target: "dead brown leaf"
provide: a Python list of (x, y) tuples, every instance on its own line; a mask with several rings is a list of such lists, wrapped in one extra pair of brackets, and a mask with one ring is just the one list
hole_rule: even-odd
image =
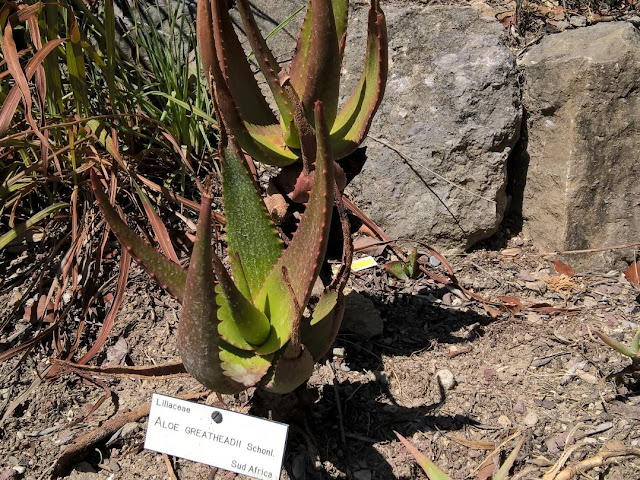
[(640, 285), (640, 269), (636, 261), (633, 261), (629, 267), (623, 272), (628, 281), (636, 285)]
[(563, 274), (567, 276), (568, 277), (573, 277), (575, 273), (573, 267), (570, 265), (563, 262), (559, 260), (553, 260), (553, 264), (555, 269), (558, 274)]

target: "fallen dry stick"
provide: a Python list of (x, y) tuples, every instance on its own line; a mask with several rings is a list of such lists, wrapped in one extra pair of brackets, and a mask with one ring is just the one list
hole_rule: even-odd
[(553, 480), (570, 480), (576, 477), (577, 475), (582, 474), (594, 468), (602, 466), (607, 460), (614, 457), (631, 456), (640, 456), (640, 449), (615, 448), (611, 450), (603, 450), (599, 452), (594, 456), (586, 459), (573, 466), (567, 467), (558, 474)]
[[(95, 444), (109, 437), (126, 424), (132, 422), (136, 422), (141, 418), (148, 415), (150, 410), (150, 403), (149, 403), (135, 410), (127, 412), (108, 420), (99, 427), (79, 437), (74, 443), (64, 450), (54, 465), (53, 474), (54, 478), (63, 474), (73, 461), (77, 457), (85, 452)], [(201, 398), (207, 396), (211, 391), (206, 391), (182, 395), (177, 397), (186, 400), (192, 400)]]

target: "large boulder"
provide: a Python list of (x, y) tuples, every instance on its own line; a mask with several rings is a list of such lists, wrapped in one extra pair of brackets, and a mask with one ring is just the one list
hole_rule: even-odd
[[(506, 161), (519, 135), (521, 116), (521, 104), (514, 57), (502, 42), (502, 27), (494, 20), (483, 19), (477, 10), (467, 7), (429, 7), (416, 3), (383, 3), (388, 25), (390, 45), (390, 73), (385, 96), (370, 131), (371, 138), (366, 142), (368, 161), (348, 189), (362, 209), (393, 238), (428, 243), (445, 250), (466, 248), (496, 232), (505, 210)], [(363, 67), (368, 2), (353, 2), (345, 58), (342, 71), (342, 97), (346, 98), (357, 82)], [(272, 0), (252, 0), (262, 31), (269, 32), (305, 1), (276, 2)], [(269, 40), (269, 45), (282, 63), (286, 63), (293, 54), (302, 14)]]
[[(525, 54), (520, 63), (524, 73), (524, 101), (528, 116), (528, 168), (522, 208), (525, 232), (539, 248), (546, 251), (591, 249), (637, 241), (640, 236), (640, 163), (637, 158), (640, 147), (640, 91), (637, 86), (640, 75), (640, 32), (629, 22), (613, 22), (565, 32), (547, 37)], [(609, 268), (628, 251), (616, 250), (571, 257), (574, 265), (584, 268)]]
[[(448, 6), (430, 7), (409, 3), (383, 5), (387, 18), (390, 43), (390, 73), (384, 100), (373, 123), (367, 145), (368, 160), (363, 170), (351, 185), (351, 191), (360, 207), (392, 237), (408, 242), (425, 242), (445, 251), (465, 249), (493, 234), (502, 220), (506, 204), (506, 161), (519, 135), (522, 112), (514, 57), (502, 41), (503, 29), (495, 20), (483, 18), (477, 10), (468, 7)], [(358, 77), (361, 67), (361, 55), (347, 55), (344, 67), (346, 76)], [(365, 34), (363, 27), (350, 32), (350, 42), (360, 43)]]

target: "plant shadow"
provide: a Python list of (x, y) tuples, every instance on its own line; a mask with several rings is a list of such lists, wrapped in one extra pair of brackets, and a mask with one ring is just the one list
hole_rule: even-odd
[[(400, 445), (393, 458), (381, 453), (376, 447), (381, 444), (397, 441), (394, 430), (409, 438), (417, 432), (449, 432), (471, 427), (482, 427), (469, 411), (451, 412), (451, 408), (444, 409), (450, 395), (456, 395), (455, 390), (449, 392), (424, 365), (422, 395), (399, 395), (390, 378), (403, 377), (403, 371), (393, 371), (396, 360), (400, 361), (397, 368), (402, 368), (402, 362), (417, 352), (432, 348), (434, 343), (463, 344), (483, 335), (485, 326), (495, 319), (464, 309), (447, 308), (426, 299), (442, 297), (440, 289), (425, 287), (411, 295), (400, 294), (371, 297), (385, 322), (383, 335), (366, 340), (346, 332), (339, 334), (334, 346), (335, 355), (330, 352), (322, 367), (316, 370), (303, 394), (302, 406), (286, 402), (269, 412), (275, 420), (285, 421), (291, 425), (284, 465), (291, 480), (330, 478), (368, 478), (368, 471), (372, 479), (421, 478), (423, 474)], [(265, 417), (264, 405), (256, 402), (251, 412)]]

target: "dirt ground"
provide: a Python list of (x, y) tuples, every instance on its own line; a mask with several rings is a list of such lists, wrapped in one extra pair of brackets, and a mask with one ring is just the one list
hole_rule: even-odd
[[(234, 411), (289, 418), (290, 430), (281, 479), (414, 479), (427, 478), (393, 434), (394, 430), (405, 436), (455, 478), (488, 478), (500, 456), (496, 454), (480, 469), (486, 458), (497, 450), (505, 456), (522, 434), (526, 440), (515, 467), (516, 478), (541, 478), (555, 463), (568, 467), (613, 447), (637, 449), (640, 441), (640, 388), (631, 376), (607, 379), (631, 363), (590, 334), (589, 327), (598, 328), (614, 337), (631, 341), (640, 309), (640, 291), (620, 272), (558, 276), (550, 259), (541, 257), (519, 236), (500, 249), (482, 249), (449, 259), (461, 286), (491, 303), (486, 306), (455, 288), (441, 286), (424, 275), (415, 280), (399, 281), (378, 267), (353, 274), (350, 287), (372, 300), (384, 321), (384, 334), (368, 339), (352, 333), (341, 333), (326, 363), (318, 365), (306, 388), (307, 408), (302, 412), (292, 412), (284, 405), (269, 413), (254, 391), (224, 399)], [(200, 385), (186, 375), (152, 379), (103, 377), (104, 385), (111, 393), (90, 417), (86, 415), (106, 391), (73, 373), (64, 373), (55, 381), (42, 381), (51, 353), (46, 344), (0, 365), (1, 394), (0, 472), (24, 467), (24, 479), (47, 478), (60, 453), (81, 435), (149, 402), (152, 391), (174, 396), (201, 391)], [(122, 309), (103, 353), (96, 358), (99, 366), (115, 360), (127, 365), (152, 365), (177, 360), (175, 337), (179, 306), (135, 267)], [(85, 479), (170, 478), (167, 461), (179, 480), (234, 478), (200, 464), (164, 456), (142, 449), (147, 418), (129, 422), (72, 459), (62, 478)], [(614, 457), (580, 478), (639, 479), (640, 457)], [(376, 257), (380, 265), (392, 258), (389, 248)], [(429, 267), (434, 272), (444, 273), (443, 265)], [(208, 405), (216, 401), (215, 395), (206, 396)]]

